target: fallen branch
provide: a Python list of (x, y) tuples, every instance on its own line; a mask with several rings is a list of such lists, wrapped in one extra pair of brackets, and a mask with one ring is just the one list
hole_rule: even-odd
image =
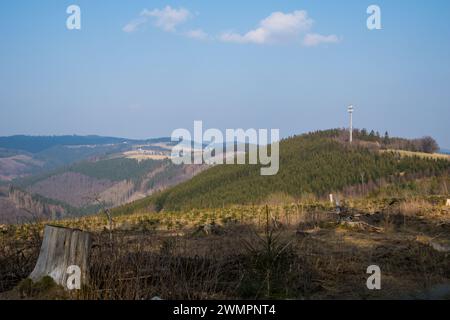
[(341, 224), (342, 226), (346, 226), (353, 229), (357, 229), (365, 231), (381, 233), (383, 230), (382, 228), (376, 227), (364, 222), (360, 221), (355, 221), (357, 222), (351, 221), (342, 221)]

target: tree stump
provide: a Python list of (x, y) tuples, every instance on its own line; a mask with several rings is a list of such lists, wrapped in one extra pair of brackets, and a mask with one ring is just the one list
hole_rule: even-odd
[(88, 284), (88, 265), (91, 246), (91, 234), (79, 230), (46, 225), (44, 232), (44, 236), (37, 263), (29, 278), (35, 282), (46, 276), (50, 276), (57, 284), (62, 286), (67, 289), (67, 280), (71, 274), (67, 272), (69, 266), (78, 266), (81, 272), (80, 277), (80, 284)]

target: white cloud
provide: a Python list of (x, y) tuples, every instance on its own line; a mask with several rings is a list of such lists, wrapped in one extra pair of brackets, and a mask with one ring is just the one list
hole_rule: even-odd
[(201, 29), (194, 29), (186, 32), (184, 35), (189, 38), (197, 40), (206, 40), (209, 38), (208, 34)]
[(156, 9), (150, 10), (144, 9), (141, 13), (139, 18), (133, 20), (126, 25), (123, 29), (123, 31), (128, 33), (137, 31), (141, 26), (147, 23), (149, 19), (155, 19), (155, 25), (165, 31), (170, 32), (175, 32), (178, 25), (179, 25), (187, 21), (192, 15), (189, 10), (182, 8), (177, 9), (167, 6), (162, 9)]
[(147, 19), (145, 18), (139, 18), (134, 20), (133, 20), (123, 27), (122, 31), (129, 33), (137, 31), (139, 28), (141, 26), (147, 22)]
[(244, 34), (229, 32), (222, 34), (220, 38), (223, 42), (245, 43), (268, 44), (292, 41), (298, 39), (299, 35), (304, 32), (310, 30), (313, 24), (313, 20), (309, 18), (307, 12), (303, 10), (299, 11), (295, 11), (291, 13), (275, 12), (260, 22), (259, 27)]
[(307, 34), (303, 40), (303, 44), (308, 47), (312, 47), (317, 46), (321, 44), (330, 44), (337, 43), (341, 40), (335, 35), (328, 35), (328, 36), (317, 34)]
[(187, 21), (191, 16), (189, 10), (183, 8), (175, 9), (167, 5), (163, 10), (155, 9), (150, 11), (146, 9), (142, 10), (141, 16), (155, 18), (156, 22), (155, 21), (156, 26), (164, 30), (165, 31), (172, 32), (176, 31), (176, 27), (181, 24)]
[(297, 10), (290, 13), (274, 12), (264, 19), (260, 21), (258, 27), (243, 34), (235, 32), (227, 32), (223, 33), (218, 37), (210, 37), (210, 35), (201, 29), (193, 29), (183, 32), (177, 32), (178, 27), (194, 16), (189, 10), (182, 8), (174, 8), (167, 6), (162, 9), (143, 10), (138, 18), (133, 20), (123, 27), (123, 31), (128, 33), (136, 31), (150, 20), (153, 20), (156, 26), (167, 32), (175, 33), (192, 39), (199, 40), (217, 39), (224, 42), (246, 44), (250, 43), (263, 45), (264, 44), (272, 44), (294, 42), (300, 43), (307, 47), (313, 47), (322, 44), (331, 44), (340, 42), (339, 36), (333, 35), (323, 35), (312, 32), (313, 21), (305, 10)]
[(271, 44), (301, 41), (301, 36), (305, 35), (303, 39), (303, 46), (312, 47), (322, 44), (328, 44), (339, 43), (340, 39), (335, 35), (323, 35), (315, 33), (308, 33), (311, 29), (314, 23), (313, 19), (309, 17), (307, 12), (303, 10), (298, 10), (291, 13), (275, 12), (260, 22), (258, 27), (243, 34), (232, 32), (223, 33), (219, 38), (222, 41), (226, 42), (246, 44), (246, 43), (261, 44)]

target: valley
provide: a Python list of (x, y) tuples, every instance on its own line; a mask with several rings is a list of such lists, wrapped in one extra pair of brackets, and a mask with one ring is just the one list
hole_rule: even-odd
[[(0, 158), (0, 173), (5, 195), (0, 202), (0, 223), (27, 221), (33, 218), (38, 219), (82, 216), (95, 213), (104, 208), (110, 208), (140, 199), (171, 186), (187, 180), (208, 167), (203, 165), (174, 165), (169, 161), (172, 142), (167, 138), (144, 140), (140, 141), (117, 138), (67, 136), (69, 137), (13, 137), (0, 139), (0, 146), (12, 148), (3, 150), (5, 158)], [(39, 198), (37, 209), (32, 206), (25, 208), (20, 201), (14, 201), (9, 191), (11, 186), (29, 198)], [(24, 209), (31, 211), (25, 215)], [(45, 209), (41, 208), (52, 208), (56, 210)]]

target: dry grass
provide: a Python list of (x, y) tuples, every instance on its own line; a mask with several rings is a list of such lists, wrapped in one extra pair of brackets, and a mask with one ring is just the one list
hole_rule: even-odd
[(40, 232), (40, 228), (36, 226), (30, 226), (25, 233), (11, 234), (14, 232), (4, 228), (3, 234), (0, 234), (0, 293), (9, 290), (30, 274), (37, 260), (38, 255), (42, 239)]
[(399, 212), (404, 216), (412, 217), (425, 216), (432, 211), (433, 207), (433, 205), (428, 202), (421, 199), (411, 199), (413, 200), (409, 200), (402, 202), (399, 206)]
[[(339, 222), (341, 218), (325, 204), (299, 203), (281, 205), (236, 207), (211, 210), (194, 210), (183, 213), (144, 213), (115, 217), (114, 239), (111, 245), (105, 219), (98, 216), (60, 222), (64, 226), (89, 230), (94, 234), (94, 245), (91, 256), (90, 285), (69, 298), (78, 299), (150, 299), (156, 295), (164, 299), (228, 299), (239, 298), (262, 299), (368, 299), (409, 297), (437, 284), (450, 283), (449, 254), (434, 249), (430, 240), (450, 241), (450, 226), (447, 213), (443, 213), (442, 208), (419, 200), (411, 200), (392, 207), (381, 205), (374, 214), (365, 214), (356, 207), (349, 209), (346, 215), (379, 228), (382, 232), (344, 227)], [(0, 268), (0, 281), (8, 274), (15, 274), (1, 291), (9, 289), (30, 273), (37, 256), (39, 237), (44, 223), (33, 225), (13, 226), (1, 237)], [(367, 266), (378, 264), (382, 270), (382, 292), (368, 291), (365, 286)], [(205, 225), (214, 226), (208, 234), (202, 231)], [(23, 247), (23, 257), (17, 256), (15, 250)]]
[(380, 150), (380, 152), (389, 152), (396, 153), (404, 157), (418, 157), (428, 159), (441, 159), (450, 160), (450, 155), (445, 154), (435, 153), (431, 154), (422, 152), (417, 152), (402, 150), (398, 150), (389, 149), (385, 150)]

